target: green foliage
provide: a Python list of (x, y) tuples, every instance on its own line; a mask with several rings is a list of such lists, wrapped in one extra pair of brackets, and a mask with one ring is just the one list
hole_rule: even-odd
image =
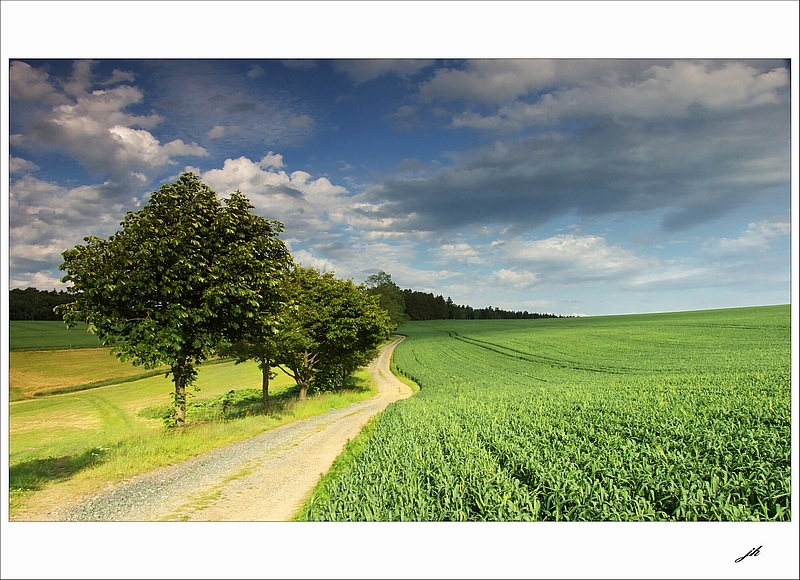
[(377, 347), (388, 335), (392, 328), (388, 315), (379, 305), (376, 297), (372, 296), (361, 286), (357, 286), (350, 280), (337, 279), (332, 273), (322, 273), (312, 268), (296, 267), (287, 281), (287, 294), (291, 299), (291, 310), (283, 321), (277, 363), (293, 376), (300, 388), (300, 397), (304, 398), (309, 387), (318, 377), (321, 390), (328, 388), (354, 371), (377, 355)]
[(368, 293), (379, 298), (379, 305), (386, 311), (393, 326), (395, 328), (409, 320), (406, 310), (405, 296), (402, 290), (392, 280), (390, 275), (381, 270), (379, 273), (369, 276), (365, 282), (365, 286)]
[(128, 213), (122, 223), (122, 229), (108, 239), (87, 236), (85, 243), (65, 252), (62, 267), (68, 274), (61, 280), (72, 284), (69, 291), (76, 295), (75, 301), (56, 308), (68, 325), (85, 321), (105, 345), (113, 345), (118, 357), (149, 368), (163, 364), (169, 365), (175, 384), (174, 400), (178, 423), (182, 423), (185, 412), (185, 389), (194, 379), (196, 365), (212, 356), (222, 341), (232, 341), (260, 315), (277, 307), (281, 280), (291, 263), (291, 257), (277, 234), (283, 230), (283, 225), (251, 214), (252, 205), (237, 191), (221, 203), (214, 192), (190, 173), (185, 173), (175, 183), (165, 185), (155, 192), (142, 210)]
[(48, 321), (60, 320), (59, 316), (53, 310), (55, 306), (72, 301), (75, 298), (65, 291), (41, 291), (35, 288), (29, 287), (23, 290), (17, 288), (9, 290), (9, 299), (8, 306), (9, 320)]
[(389, 407), (377, 420), (368, 437), (325, 479), (301, 518), (309, 520), (410, 521), (791, 521), (791, 355), (789, 306), (686, 313), (528, 321), (461, 321), (407, 324), (399, 330), (409, 336), (395, 349), (396, 366), (422, 386), (416, 396)]

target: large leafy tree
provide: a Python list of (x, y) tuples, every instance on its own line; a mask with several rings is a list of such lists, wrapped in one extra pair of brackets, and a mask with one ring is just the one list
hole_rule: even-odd
[(186, 389), (196, 377), (196, 366), (213, 355), (219, 344), (232, 342), (259, 317), (267, 317), (281, 305), (280, 284), (291, 265), (291, 256), (278, 236), (283, 230), (283, 224), (254, 215), (248, 199), (237, 191), (223, 201), (193, 174), (185, 172), (176, 182), (164, 185), (150, 196), (148, 203), (139, 212), (129, 212), (121, 223), (122, 229), (107, 239), (92, 236), (84, 239), (86, 243), (64, 252), (61, 269), (68, 273), (61, 280), (70, 284), (69, 291), (76, 295), (76, 301), (57, 308), (66, 323), (87, 322), (104, 344), (113, 346), (113, 352), (122, 360), (131, 360), (148, 368), (164, 364), (169, 365), (175, 388), (174, 397), (175, 425), (185, 424)]
[(394, 328), (385, 310), (381, 308), (376, 297), (369, 294), (363, 286), (357, 286), (350, 280), (337, 279), (332, 273), (324, 273), (312, 268), (296, 267), (287, 280), (287, 293), (292, 299), (291, 316), (287, 317), (281, 335), (281, 344), (277, 359), (278, 365), (294, 378), (300, 389), (300, 400), (305, 398), (310, 384), (317, 377), (345, 376), (370, 360), (377, 352), (377, 347)]

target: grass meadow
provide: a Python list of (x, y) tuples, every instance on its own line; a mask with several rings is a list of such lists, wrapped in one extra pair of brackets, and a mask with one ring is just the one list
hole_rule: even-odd
[[(10, 519), (44, 519), (49, 506), (70, 497), (85, 494), (116, 481), (169, 464), (298, 419), (326, 412), (375, 394), (375, 387), (365, 370), (356, 374), (347, 390), (313, 396), (301, 403), (296, 400), (296, 384), (280, 371), (270, 384), (271, 408), (265, 414), (261, 404), (261, 372), (253, 361), (236, 365), (232, 360), (215, 360), (200, 364), (195, 388), (188, 389), (187, 427), (177, 430), (165, 428), (164, 418), (168, 411), (174, 386), (165, 368), (149, 370), (120, 361), (106, 348), (76, 348), (66, 333), (50, 336), (41, 329), (49, 325), (27, 322), (11, 325), (12, 342), (35, 349), (38, 335), (45, 349), (9, 351), (9, 499)], [(23, 337), (12, 337), (18, 331)]]

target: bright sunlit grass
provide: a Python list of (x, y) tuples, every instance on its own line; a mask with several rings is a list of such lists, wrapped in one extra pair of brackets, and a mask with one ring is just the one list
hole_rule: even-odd
[[(253, 436), (286, 423), (326, 412), (375, 395), (376, 388), (366, 370), (357, 372), (346, 389), (336, 393), (322, 393), (297, 402), (294, 381), (280, 371), (270, 384), (270, 410), (264, 413), (261, 401), (261, 373), (255, 363), (223, 363), (200, 366), (196, 385), (199, 390), (190, 389), (186, 428), (165, 429), (163, 418), (171, 403), (172, 381), (163, 375), (71, 393), (14, 402), (10, 404), (9, 472), (11, 517), (22, 512), (43, 510), (54, 497), (78, 495), (112, 482), (178, 462), (218, 447)], [(63, 351), (51, 351), (51, 356), (59, 357)]]

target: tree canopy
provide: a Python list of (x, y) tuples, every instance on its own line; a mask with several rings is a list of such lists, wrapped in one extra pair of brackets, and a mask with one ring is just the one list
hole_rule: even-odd
[(128, 213), (121, 224), (122, 229), (107, 239), (91, 236), (83, 239), (86, 243), (64, 252), (61, 269), (67, 272), (62, 281), (72, 283), (69, 291), (77, 297), (73, 302), (56, 307), (68, 325), (86, 321), (104, 344), (113, 345), (113, 350), (120, 359), (151, 367), (169, 364), (175, 387), (175, 424), (182, 425), (185, 420), (186, 399), (185, 390), (197, 374), (195, 366), (210, 357), (223, 341), (233, 341), (258, 318), (278, 308), (281, 298), (278, 290), (292, 263), (290, 254), (278, 235), (283, 229), (283, 224), (254, 215), (248, 199), (236, 191), (221, 203), (215, 192), (190, 173), (184, 173), (175, 183), (163, 185), (140, 211)]
[(285, 318), (286, 324), (281, 333), (281, 345), (277, 361), (295, 380), (300, 389), (300, 399), (305, 398), (309, 386), (314, 379), (319, 383), (338, 381), (366, 363), (377, 354), (377, 347), (389, 334), (393, 328), (388, 315), (380, 306), (376, 297), (369, 294), (363, 286), (356, 286), (352, 280), (340, 280), (331, 273), (323, 273), (313, 268), (296, 267), (287, 280), (288, 287), (287, 294), (292, 297), (291, 314)]
[(379, 304), (387, 313), (394, 327), (394, 329), (410, 319), (406, 311), (406, 306), (405, 295), (398, 285), (393, 282), (390, 275), (383, 271), (370, 276), (366, 279), (365, 284), (367, 291), (371, 294), (379, 297)]

